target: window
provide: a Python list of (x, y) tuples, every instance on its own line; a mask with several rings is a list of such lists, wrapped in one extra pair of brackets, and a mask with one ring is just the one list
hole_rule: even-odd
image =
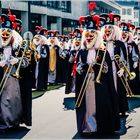
[(53, 3), (52, 1), (47, 1), (47, 5), (48, 7), (52, 7)]
[(105, 9), (105, 13), (108, 13), (108, 9)]
[(126, 15), (126, 9), (123, 8), (122, 11), (122, 15)]
[(62, 12), (69, 12), (70, 14), (71, 10), (71, 1), (61, 1), (61, 6)]
[(128, 8), (130, 9), (127, 9), (127, 15), (132, 15), (132, 9)]
[(31, 28), (31, 32), (35, 35), (36, 34), (35, 30), (35, 26), (37, 26), (41, 25), (41, 15), (39, 14), (31, 14), (31, 19), (30, 23), (32, 24)]
[(42, 6), (42, 1), (31, 1), (31, 4), (36, 5)]
[(69, 12), (70, 14), (71, 10), (71, 1), (47, 1), (47, 7), (50, 8), (57, 9), (58, 10), (62, 10), (62, 12)]
[(105, 11), (103, 7), (100, 8), (101, 12), (102, 13), (106, 12)]

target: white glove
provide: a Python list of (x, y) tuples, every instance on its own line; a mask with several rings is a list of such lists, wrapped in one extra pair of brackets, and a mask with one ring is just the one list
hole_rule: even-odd
[(10, 64), (14, 65), (14, 64), (18, 63), (19, 59), (18, 61), (18, 58), (13, 57), (13, 58), (9, 60)]
[(62, 56), (65, 57), (66, 57), (66, 55), (63, 51), (62, 53)]
[(76, 70), (80, 75), (83, 73), (83, 68), (84, 64), (79, 62), (77, 65)]
[(1, 62), (0, 60), (0, 67), (4, 67), (7, 63), (6, 60), (2, 60)]
[(138, 62), (134, 62), (133, 66), (134, 70), (137, 66), (138, 68)]
[(124, 69), (120, 69), (117, 73), (118, 76), (121, 77), (122, 77), (122, 76), (124, 73)]

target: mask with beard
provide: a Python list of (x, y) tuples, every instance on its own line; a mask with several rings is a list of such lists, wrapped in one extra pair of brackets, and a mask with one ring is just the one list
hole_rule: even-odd
[(106, 37), (106, 40), (109, 41), (113, 39), (112, 37), (114, 33), (114, 27), (111, 25), (106, 25), (105, 28), (104, 32)]
[(36, 46), (39, 46), (37, 45), (41, 44), (41, 36), (39, 35), (35, 35), (33, 41)]
[(87, 30), (85, 34), (85, 42), (87, 49), (89, 49), (93, 48), (96, 42), (98, 35), (97, 31), (95, 30)]
[(54, 46), (55, 44), (55, 37), (49, 37), (48, 41), (49, 45)]
[(64, 42), (60, 42), (59, 47), (62, 49), (64, 49)]
[(75, 50), (79, 50), (81, 45), (81, 38), (76, 38), (75, 40), (74, 47), (75, 45)]
[(127, 41), (129, 37), (129, 33), (124, 31), (122, 33), (122, 40), (124, 43), (127, 42)]
[(3, 28), (1, 31), (1, 35), (0, 33), (1, 39), (0, 37), (1, 41), (1, 45), (4, 47), (8, 46), (12, 41), (12, 30), (7, 28)]

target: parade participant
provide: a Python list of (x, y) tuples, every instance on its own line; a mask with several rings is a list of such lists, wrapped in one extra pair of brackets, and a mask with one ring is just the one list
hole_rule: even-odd
[(38, 91), (42, 91), (47, 89), (48, 78), (48, 74), (49, 60), (49, 48), (47, 44), (48, 42), (47, 43), (47, 38), (44, 36), (46, 31), (48, 30), (42, 28), (44, 27), (41, 26), (36, 26), (36, 30), (37, 34), (34, 37), (33, 41), (36, 46), (37, 50), (36, 48), (38, 54), (37, 55), (38, 62), (37, 62), (35, 74), (36, 80), (36, 88)]
[(56, 75), (56, 83), (60, 83), (65, 84), (67, 80), (68, 74), (68, 64), (69, 56), (68, 41), (68, 37), (65, 35), (61, 35), (63, 36), (58, 36), (59, 42), (59, 55), (57, 64), (59, 65), (58, 73), (60, 73)]
[(75, 93), (76, 76), (76, 62), (77, 56), (81, 46), (81, 39), (83, 30), (82, 29), (78, 29), (78, 28), (74, 30), (73, 35), (74, 36), (75, 36), (73, 40), (72, 49), (70, 53), (69, 63), (68, 68), (68, 79), (66, 85), (65, 93), (67, 94), (71, 93)]
[[(22, 103), (22, 116), (21, 123), (23, 123), (27, 125), (27, 126), (31, 126), (32, 124), (32, 80), (33, 80), (31, 76), (32, 76), (31, 63), (31, 54), (32, 54), (30, 50), (30, 41), (25, 52), (25, 56), (26, 56), (28, 62), (28, 66), (26, 67), (21, 67), (20, 70), (19, 75), (20, 73), (19, 85), (20, 83), (20, 88)], [(15, 19), (14, 23), (13, 25), (15, 30), (20, 34), (22, 30), (22, 21), (19, 19)], [(24, 48), (22, 48), (21, 47), (20, 52), (22, 51), (23, 52), (24, 50)], [(33, 37), (33, 36), (30, 32), (31, 36), (32, 39)], [(22, 54), (22, 53), (20, 54), (21, 56)], [(24, 35), (25, 37), (25, 34)], [(18, 56), (19, 58), (19, 55)]]
[(126, 61), (128, 69), (132, 72), (135, 72), (136, 76), (134, 79), (129, 81), (130, 82), (130, 86), (133, 94), (139, 94), (139, 68), (138, 66), (139, 62), (138, 63), (139, 59), (139, 56), (138, 47), (134, 41), (133, 39), (133, 35), (130, 31), (131, 25), (132, 27), (134, 26), (130, 24), (132, 23), (127, 23), (123, 22), (120, 25), (121, 30), (122, 28), (122, 35), (121, 39), (124, 43), (127, 51), (127, 59)]
[(71, 34), (68, 34), (68, 43), (69, 53), (71, 50), (72, 46), (74, 37), (73, 33), (69, 33)]
[[(17, 54), (16, 51), (20, 49), (19, 48), (22, 42), (22, 38), (21, 37), (13, 28), (13, 23), (17, 16), (9, 14), (8, 15), (2, 14), (0, 20), (2, 23), (2, 27), (0, 31), (1, 41), (2, 54), (0, 60), (0, 65), (3, 69), (4, 70), (4, 74), (0, 84), (1, 88), (0, 93), (1, 98), (0, 99), (0, 128), (1, 130), (16, 127), (21, 123), (22, 115), (22, 102), (20, 89), (19, 80), (13, 76), (16, 70), (16, 66), (21, 60), (17, 58)], [(28, 65), (24, 58), (22, 62), (22, 66), (26, 67)]]
[(136, 27), (136, 38), (135, 42), (138, 46), (139, 54), (139, 73), (140, 71), (140, 27)]
[(58, 37), (59, 32), (55, 30), (52, 30), (48, 31), (48, 43), (50, 52), (49, 65), (48, 81), (49, 84), (55, 84), (56, 82), (56, 78), (57, 74), (61, 74), (59, 71), (59, 63), (58, 65), (59, 61), (59, 48), (58, 44), (59, 46), (59, 41), (57, 35)]
[(117, 92), (119, 97), (119, 101), (120, 115), (123, 117), (125, 117), (125, 112), (129, 110), (128, 107), (128, 103), (126, 95), (126, 90), (123, 83), (122, 84), (121, 78), (123, 75), (123, 68), (120, 69), (116, 63), (114, 57), (115, 55), (119, 55), (122, 60), (125, 61), (127, 57), (126, 55), (126, 51), (124, 43), (121, 41), (120, 40), (121, 35), (121, 31), (119, 27), (117, 26), (116, 25), (118, 21), (119, 21), (121, 17), (118, 15), (111, 13), (109, 14), (104, 14), (100, 15), (100, 17), (104, 17), (106, 20), (106, 25), (103, 26), (102, 29), (101, 29), (104, 35), (104, 42), (107, 49), (110, 55), (112, 62), (112, 67), (113, 75), (115, 86), (115, 88)]
[(31, 76), (32, 86), (31, 85), (32, 89), (32, 90), (36, 90), (36, 82), (35, 73), (36, 67), (38, 60), (37, 56), (38, 56), (36, 45), (34, 44), (33, 39), (30, 43), (30, 47), (28, 51), (27, 53), (26, 51), (26, 55), (29, 56), (30, 68), (31, 72)]
[[(90, 133), (90, 134), (95, 132), (100, 133), (110, 133), (119, 130), (120, 124), (119, 120), (119, 116), (118, 105), (116, 99), (117, 94), (116, 94), (113, 80), (112, 69), (112, 65), (110, 57), (108, 53), (103, 45), (102, 35), (100, 31), (98, 29), (100, 22), (100, 17), (95, 15), (95, 16), (80, 17), (85, 21), (86, 28), (87, 28), (84, 34), (85, 36), (85, 47), (79, 51), (77, 58), (77, 66), (76, 71), (77, 69), (76, 78), (76, 112), (77, 122), (78, 132), (83, 133)], [(100, 63), (99, 67), (98, 63)], [(82, 97), (83, 94), (83, 99)]]

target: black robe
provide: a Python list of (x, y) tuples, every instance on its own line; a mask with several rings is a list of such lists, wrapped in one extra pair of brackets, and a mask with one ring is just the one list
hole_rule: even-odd
[[(32, 76), (31, 63), (29, 62), (27, 67), (22, 67), (22, 65), (21, 65), (19, 73), (20, 77), (19, 81), (20, 87), (21, 96), (22, 106), (22, 112), (21, 123), (23, 123), (27, 125), (28, 126), (32, 126)], [(19, 52), (18, 58), (19, 56), (20, 58), (23, 54), (22, 55), (23, 50), (21, 49)], [(25, 54), (26, 56), (26, 51)], [(28, 59), (27, 57), (26, 60)]]
[[(117, 76), (117, 92), (119, 96), (119, 107), (120, 113), (124, 113), (123, 114), (127, 111), (129, 110), (127, 97), (126, 90), (120, 78), (120, 77)], [(127, 60), (127, 55), (125, 46), (123, 42), (118, 40), (114, 42), (116, 44), (114, 44), (115, 46), (114, 51), (114, 55), (118, 54), (120, 57), (121, 53), (121, 49), (125, 60)], [(118, 71), (120, 70), (117, 65), (116, 63), (117, 71)]]
[[(46, 55), (46, 57), (45, 58), (41, 56), (41, 57), (38, 62), (38, 71), (37, 86), (37, 90), (47, 90), (48, 75), (49, 61), (49, 49), (48, 45), (44, 45), (42, 46), (41, 47), (41, 55)], [(46, 54), (44, 54), (44, 52), (46, 49)]]
[[(112, 132), (116, 130), (119, 130), (120, 126), (119, 113), (118, 103), (117, 99), (118, 99), (113, 80), (112, 69), (112, 63), (109, 55), (107, 51), (107, 53), (105, 59), (106, 63), (107, 61), (108, 68), (108, 72), (106, 73), (102, 73), (101, 76), (101, 82), (102, 84), (95, 83), (95, 91), (96, 109), (96, 114), (97, 128), (97, 132), (100, 133), (105, 133)], [(79, 58), (81, 58), (82, 63), (86, 65), (83, 68), (83, 72), (80, 76), (77, 72), (76, 75), (76, 101), (82, 85), (87, 71), (88, 65), (86, 64), (87, 60), (88, 51), (86, 50), (80, 50), (80, 51), (78, 54), (77, 63), (79, 62)], [(76, 108), (76, 112), (77, 124), (78, 132), (82, 132), (83, 130), (83, 126), (85, 119), (86, 107), (85, 96), (84, 94), (84, 98), (80, 107), (78, 108)], [(93, 69), (94, 69), (95, 75), (95, 80), (99, 71), (99, 67), (95, 65)]]
[[(59, 47), (57, 54), (57, 58), (56, 73), (56, 83), (66, 83), (68, 75), (68, 65), (69, 55), (68, 52), (65, 58), (62, 58), (60, 55), (60, 51), (61, 51)], [(64, 50), (62, 51), (66, 51), (68, 50)]]
[(27, 126), (31, 126), (32, 124), (32, 84), (31, 80), (32, 82), (32, 78), (31, 75), (32, 77), (31, 65), (29, 64), (30, 65), (26, 68), (21, 68), (20, 71), (20, 77), (21, 77), (19, 81), (21, 94), (22, 104), (22, 115), (21, 122), (26, 124)]
[[(129, 65), (130, 68), (130, 72), (135, 72), (136, 76), (134, 79), (129, 81), (130, 82), (130, 86), (133, 94), (135, 95), (139, 95), (140, 93), (140, 86), (138, 85), (140, 85), (139, 70), (139, 61), (138, 63), (138, 67), (134, 68), (133, 67), (134, 62), (132, 58), (132, 50), (128, 55)], [(139, 52), (138, 47), (134, 41), (132, 41), (132, 43), (127, 44), (133, 47), (131, 48), (134, 48), (135, 51), (137, 56), (139, 56)]]
[[(71, 89), (74, 83), (73, 84), (74, 80), (73, 82), (74, 75), (73, 77), (72, 74), (73, 66), (75, 62), (74, 61), (70, 62), (69, 60), (68, 65), (68, 69), (67, 67), (68, 75), (67, 76), (68, 78), (66, 83), (65, 94), (68, 94), (72, 92)], [(70, 58), (72, 54), (73, 57), (76, 57), (76, 50), (72, 50), (70, 53)]]
[(35, 58), (34, 53), (34, 51), (32, 49), (30, 53), (31, 53), (31, 60), (30, 64), (31, 70), (31, 76), (32, 88), (36, 89), (34, 88), (36, 88), (35, 83), (36, 85), (35, 73), (36, 65), (37, 61), (36, 63), (34, 56)]

